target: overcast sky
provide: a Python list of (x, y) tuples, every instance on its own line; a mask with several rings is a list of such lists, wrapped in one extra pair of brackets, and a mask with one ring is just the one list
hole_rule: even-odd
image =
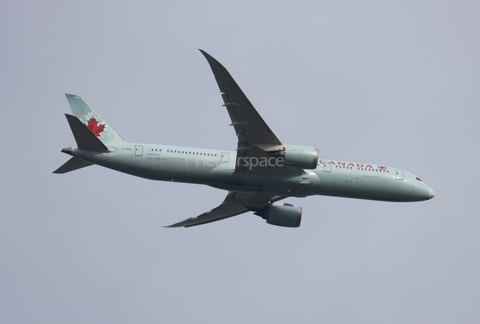
[[(1, 129), (0, 322), (9, 323), (480, 323), (479, 123), (480, 119), (480, 3), (473, 1), (187, 1), (6, 1), (0, 2), (0, 59)], [(237, 140), (208, 63), (197, 49), (204, 49), (225, 66), (282, 142), (319, 147), (321, 158), (388, 165), (404, 169), (422, 178), (436, 193), (434, 200), (418, 203), (388, 203), (316, 196), (285, 201), (303, 207), (303, 221), (300, 229), (276, 228), (251, 213), (191, 229), (164, 229), (155, 225), (168, 225), (213, 208), (224, 199), (226, 192), (205, 186), (149, 181), (95, 166), (62, 175), (51, 173), (69, 158), (59, 150), (76, 145), (64, 115), (71, 112), (64, 93), (81, 94), (127, 141), (235, 150)]]

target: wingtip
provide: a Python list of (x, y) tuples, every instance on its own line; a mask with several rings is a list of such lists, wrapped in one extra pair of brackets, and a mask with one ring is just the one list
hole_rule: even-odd
[(165, 228), (173, 228), (184, 227), (180, 224), (183, 222), (179, 222), (172, 224), (168, 225), (158, 226)]
[(218, 67), (222, 68), (226, 70), (226, 69), (219, 61), (209, 54), (203, 50), (201, 49), (199, 49), (199, 50), (204, 56), (212, 69), (213, 70)]
[(166, 226), (160, 226), (163, 228), (178, 228), (183, 227), (185, 226), (181, 226), (174, 224)]
[(193, 220), (197, 218), (198, 217), (193, 217), (189, 218), (179, 222), (166, 226), (163, 227), (168, 228), (182, 228), (182, 227), (186, 228), (190, 226), (195, 226), (190, 224), (189, 223)]
[(155, 225), (155, 227), (160, 228), (170, 228), (173, 226), (169, 225), (167, 226), (161, 225)]
[(199, 48), (198, 50), (208, 59), (209, 58), (211, 58), (211, 55), (210, 55), (205, 51), (204, 50)]

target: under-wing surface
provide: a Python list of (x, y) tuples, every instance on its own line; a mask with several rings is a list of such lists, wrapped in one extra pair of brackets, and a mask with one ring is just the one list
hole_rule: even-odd
[(214, 222), (251, 211), (271, 224), (286, 227), (299, 227), (303, 208), (279, 201), (289, 197), (302, 197), (321, 195), (395, 202), (425, 201), (434, 197), (434, 192), (429, 186), (413, 174), (397, 168), (373, 164), (320, 159), (318, 148), (288, 144), (281, 141), (263, 119), (226, 69), (210, 55), (201, 51), (209, 63), (214, 75), (237, 138), (236, 151), (231, 151), (126, 142), (106, 121), (79, 96), (66, 94), (73, 114), (66, 116), (78, 147), (65, 148), (61, 151), (73, 157), (53, 173), (65, 173), (95, 164), (132, 175), (155, 180), (172, 181), (207, 185), (228, 191), (226, 198), (220, 205), (200, 215), (183, 220), (168, 227), (188, 227)]

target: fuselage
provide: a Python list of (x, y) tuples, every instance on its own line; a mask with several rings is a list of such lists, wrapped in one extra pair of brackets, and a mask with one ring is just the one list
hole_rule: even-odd
[(71, 155), (111, 169), (148, 179), (210, 185), (216, 188), (232, 191), (263, 193), (281, 197), (304, 197), (314, 195), (319, 195), (387, 201), (406, 202), (427, 200), (435, 196), (430, 187), (413, 174), (397, 168), (374, 164), (345, 162), (325, 159), (319, 160), (316, 168), (311, 170), (305, 169), (303, 173), (298, 175), (275, 175), (261, 172), (243, 171), (235, 171), (236, 161), (236, 151), (229, 151), (161, 145), (125, 143), (109, 144), (110, 152), (103, 153), (75, 148), (64, 151)]
[(53, 172), (62, 174), (95, 164), (147, 179), (202, 184), (229, 191), (222, 203), (209, 211), (173, 224), (168, 227), (190, 227), (214, 222), (245, 213), (249, 211), (263, 218), (269, 224), (285, 227), (299, 227), (301, 222), (302, 208), (288, 203), (278, 203), (279, 200), (289, 197), (302, 197), (318, 195), (385, 201), (423, 201), (434, 197), (434, 192), (416, 176), (401, 169), (380, 165), (320, 159), (319, 150), (315, 147), (287, 144), (279, 139), (263, 119), (224, 66), (207, 53), (201, 50), (210, 65), (236, 137), (236, 151), (218, 150), (161, 145), (127, 143), (81, 96), (66, 94), (73, 115), (65, 114), (78, 147), (61, 150), (74, 156)]

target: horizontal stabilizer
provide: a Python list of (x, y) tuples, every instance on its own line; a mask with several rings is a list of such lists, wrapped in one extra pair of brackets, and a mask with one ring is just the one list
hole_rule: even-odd
[(92, 130), (99, 139), (102, 142), (106, 144), (113, 142), (124, 142), (123, 138), (89, 105), (82, 97), (76, 95), (70, 94), (66, 94), (67, 99), (72, 110), (74, 116), (78, 118), (81, 122), (88, 126), (88, 128)]
[(81, 122), (77, 117), (71, 115), (65, 114), (70, 126), (75, 139), (77, 143), (78, 148), (88, 150), (100, 152), (107, 152), (109, 151), (107, 147), (88, 129), (86, 125)]
[(73, 157), (52, 173), (62, 174), (79, 169), (85, 167), (92, 165), (94, 164), (76, 157)]

